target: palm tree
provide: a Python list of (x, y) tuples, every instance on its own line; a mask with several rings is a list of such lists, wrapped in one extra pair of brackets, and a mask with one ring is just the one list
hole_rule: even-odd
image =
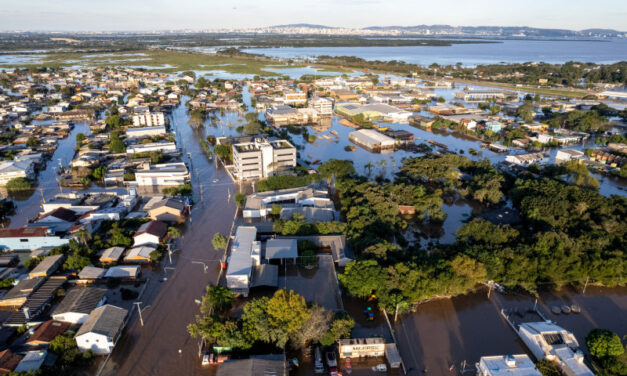
[(368, 171), (368, 176), (372, 175), (371, 174), (371, 171), (374, 166), (372, 162), (373, 161), (369, 161), (366, 165), (365, 163), (365, 167)]
[(80, 228), (76, 233), (76, 238), (83, 243), (83, 245), (87, 247), (88, 245), (88, 240), (91, 240), (92, 237), (90, 232), (85, 229), (86, 228)]
[(180, 236), (181, 235), (179, 230), (175, 227), (169, 227), (167, 233), (169, 238), (173, 240), (179, 238)]

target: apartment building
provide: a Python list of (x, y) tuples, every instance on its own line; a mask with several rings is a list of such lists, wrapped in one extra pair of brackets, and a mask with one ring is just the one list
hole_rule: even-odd
[(306, 103), (307, 99), (307, 93), (303, 92), (286, 92), (288, 93), (284, 93), (283, 99), (283, 103), (289, 105), (303, 105)]
[(277, 127), (285, 125), (299, 125), (316, 124), (318, 121), (318, 112), (311, 108), (301, 108), (297, 109), (289, 106), (275, 106), (266, 110), (266, 117), (269, 122), (277, 128)]
[(135, 171), (136, 182), (138, 186), (180, 186), (190, 181), (190, 174), (184, 162), (175, 162), (174, 163), (154, 164), (146, 164), (144, 168)]
[(316, 111), (320, 115), (333, 115), (333, 103), (332, 99), (321, 97), (310, 99), (308, 107)]
[(138, 114), (134, 114), (132, 118), (134, 127), (138, 127), (165, 126), (165, 115), (161, 112), (156, 112), (152, 113), (148, 111)]
[(251, 179), (269, 177), (291, 169), (296, 166), (296, 148), (287, 141), (283, 140), (270, 141), (262, 138), (256, 138), (250, 142), (239, 143), (233, 145), (233, 154), (234, 174), (239, 179)]

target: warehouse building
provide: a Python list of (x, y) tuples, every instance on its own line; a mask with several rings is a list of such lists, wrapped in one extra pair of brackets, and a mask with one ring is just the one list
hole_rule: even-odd
[(357, 131), (351, 132), (349, 135), (349, 140), (358, 145), (370, 151), (380, 151), (386, 149), (393, 149), (396, 144), (396, 140), (392, 138), (370, 129), (362, 129)]

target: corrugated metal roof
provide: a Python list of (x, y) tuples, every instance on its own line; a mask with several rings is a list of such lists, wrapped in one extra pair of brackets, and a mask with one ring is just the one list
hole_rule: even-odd
[(107, 304), (93, 310), (88, 317), (77, 333), (75, 337), (77, 337), (87, 333), (95, 333), (103, 335), (109, 338), (114, 338), (122, 327), (128, 311), (122, 308), (108, 304)]

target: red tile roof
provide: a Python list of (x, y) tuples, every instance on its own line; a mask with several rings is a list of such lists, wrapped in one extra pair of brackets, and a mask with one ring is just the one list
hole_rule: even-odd
[(0, 229), (0, 238), (17, 238), (40, 237), (47, 236), (48, 232), (48, 227), (21, 227), (23, 228), (5, 229)]

